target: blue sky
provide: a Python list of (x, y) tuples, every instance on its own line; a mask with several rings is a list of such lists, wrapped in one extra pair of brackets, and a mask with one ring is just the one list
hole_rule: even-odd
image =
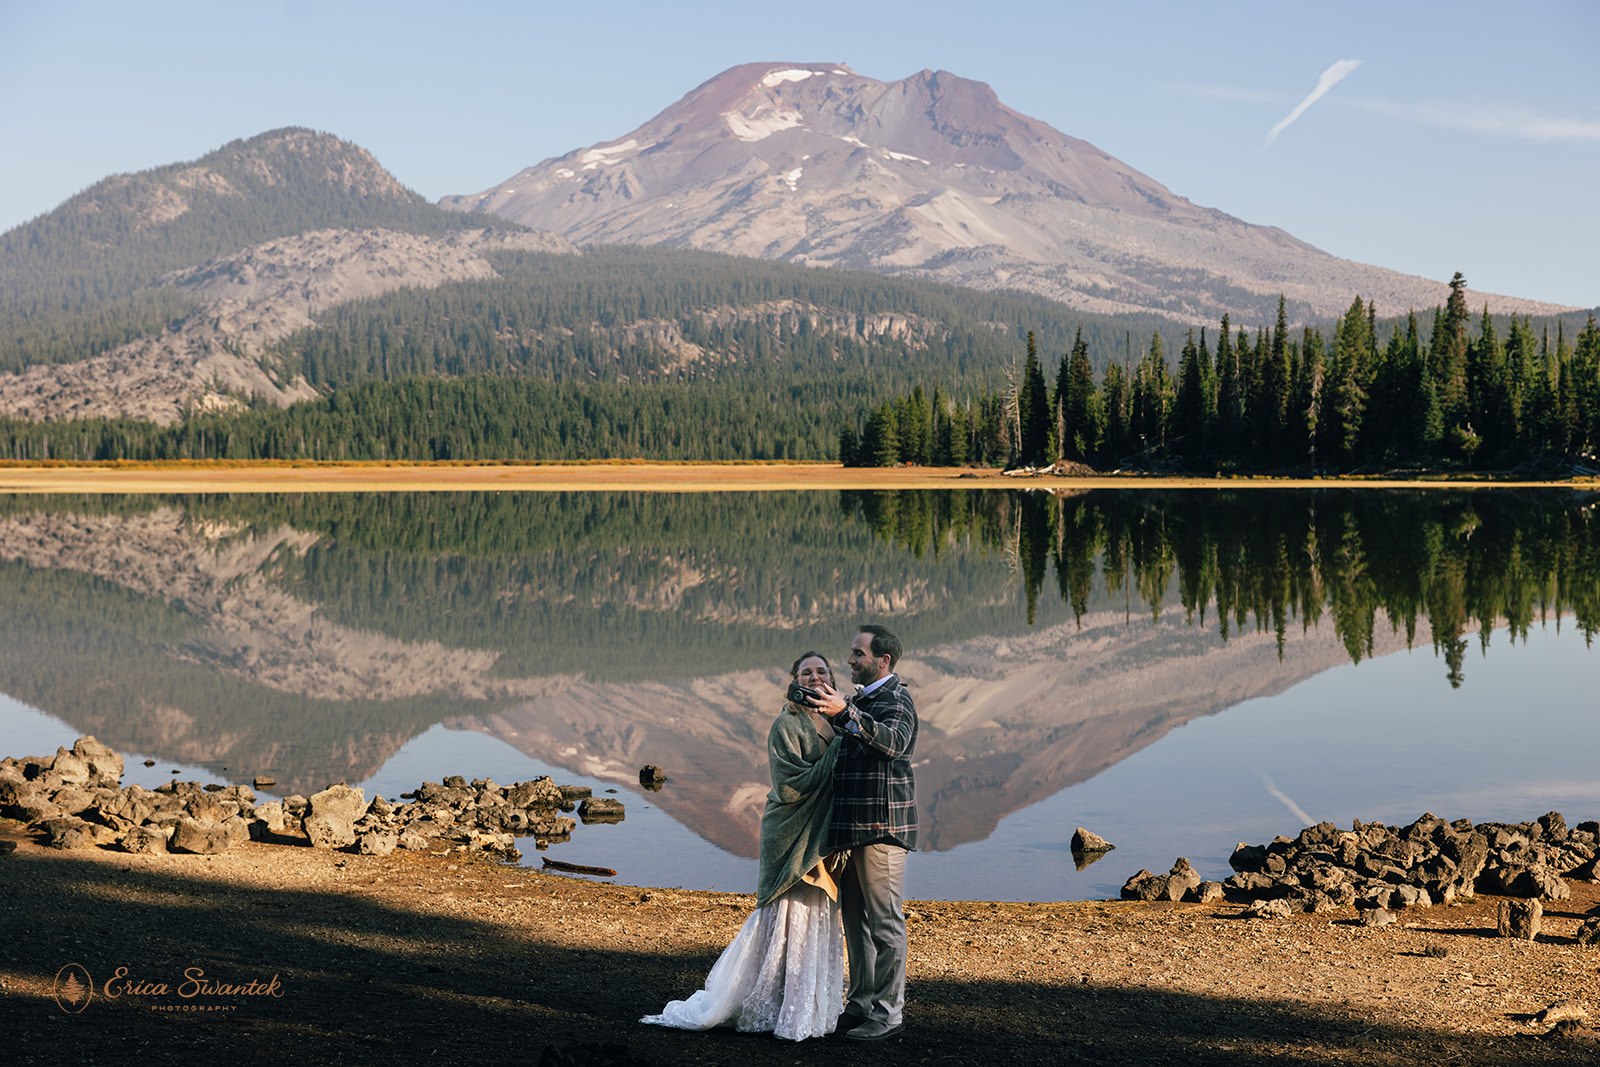
[[(22, 223), (107, 175), (194, 158), (226, 142), (290, 124), (323, 129), (364, 146), (405, 183), (430, 198), (481, 190), (546, 157), (622, 135), (729, 65), (762, 60), (837, 61), (886, 82), (932, 67), (989, 83), (1006, 104), (1102, 148), (1194, 202), (1285, 231), (1335, 254), (1441, 280), (1461, 270), (1472, 288), (1589, 307), (1600, 304), (1600, 3), (1578, 0), (1521, 3), (1437, 2), (1034, 3), (867, 0), (784, 3), (717, 2), (352, 3), (262, 0), (240, 3), (0, 0), (0, 230)], [(1335, 83), (1295, 115), (1326, 73)]]

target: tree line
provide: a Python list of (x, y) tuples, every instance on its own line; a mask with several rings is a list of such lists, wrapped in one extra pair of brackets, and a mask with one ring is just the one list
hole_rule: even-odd
[(841, 430), (839, 452), (847, 466), (998, 464), (1038, 467), (1063, 459), (1102, 468), (1214, 470), (1358, 470), (1371, 467), (1501, 467), (1561, 458), (1588, 457), (1600, 447), (1600, 329), (1592, 315), (1573, 340), (1561, 322), (1535, 333), (1530, 319), (1511, 317), (1503, 332), (1486, 310), (1473, 322), (1460, 272), (1425, 332), (1414, 311), (1381, 334), (1374, 304), (1359, 297), (1333, 325), (1331, 339), (1316, 325), (1290, 330), (1281, 298), (1275, 326), (1252, 332), (1223, 316), (1213, 344), (1206, 330), (1189, 331), (1173, 369), (1159, 330), (1137, 363), (1106, 361), (1097, 381), (1088, 342), (1079, 334), (1059, 364), (1053, 387), (1047, 385), (1036, 341), (1030, 333), (1023, 367), (1001, 388), (955, 398), (936, 384), (930, 394), (920, 383), (898, 399), (884, 401)]

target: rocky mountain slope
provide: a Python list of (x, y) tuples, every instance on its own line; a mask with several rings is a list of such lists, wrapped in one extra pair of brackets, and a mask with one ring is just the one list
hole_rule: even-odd
[(194, 161), (106, 179), (47, 214), (0, 236), (0, 314), (7, 325), (0, 340), (16, 370), (0, 375), (0, 414), (36, 420), (124, 416), (171, 424), (190, 411), (243, 408), (248, 403), (286, 404), (316, 395), (304, 381), (282, 373), (264, 351), (274, 341), (312, 325), (312, 315), (337, 305), (394, 291), (497, 276), (483, 255), (493, 250), (573, 252), (570, 242), (501, 223), (485, 229), (441, 212), (404, 186), (363, 149), (326, 134), (287, 128), (230, 144)]
[(273, 342), (315, 324), (312, 315), (336, 305), (401, 289), (496, 277), (483, 251), (513, 248), (550, 252), (573, 251), (565, 239), (519, 230), (463, 230), (436, 237), (381, 229), (353, 230), (321, 229), (274, 240), (164, 276), (159, 284), (174, 286), (197, 297), (199, 308), (170, 329), (138, 339), (81, 362), (30, 367), (19, 373), (0, 375), (0, 410), (15, 417), (44, 420), (91, 417), (132, 417), (170, 425), (191, 411), (243, 409), (249, 401), (285, 405), (318, 395), (301, 377), (286, 377), (265, 350)]
[[(1090, 312), (1157, 311), (1197, 323), (1214, 323), (1223, 312), (1265, 319), (1283, 293), (1297, 318), (1336, 316), (1359, 294), (1375, 301), (1384, 315), (1437, 305), (1440, 283), (1330, 256), (1276, 228), (1257, 226), (1193, 203), (1102, 151), (1004, 105), (988, 85), (929, 69), (899, 81), (881, 82), (838, 64), (754, 63), (732, 68), (706, 82), (633, 132), (531, 166), (487, 191), (443, 198), (443, 207), (501, 216), (584, 243), (657, 244), (926, 278), (985, 289), (1010, 288), (1037, 292)], [(1495, 312), (1545, 313), (1558, 309), (1528, 300), (1474, 293)]]

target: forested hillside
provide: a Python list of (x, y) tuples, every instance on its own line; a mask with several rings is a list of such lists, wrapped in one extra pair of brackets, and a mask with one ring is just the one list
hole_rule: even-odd
[(157, 285), (162, 275), (259, 242), (320, 228), (384, 227), (431, 235), (482, 224), (439, 209), (402, 185), (363, 149), (325, 133), (291, 127), (230, 143), (196, 160), (104, 179), (49, 212), (0, 236), (0, 371), (16, 371), (29, 364), (80, 361), (138, 336), (158, 331), (193, 308), (194, 301), (178, 290)]
[(1464, 277), (1457, 273), (1431, 320), (1415, 314), (1380, 324), (1375, 305), (1358, 297), (1327, 335), (1315, 324), (1291, 330), (1282, 305), (1272, 329), (1236, 327), (1224, 315), (1214, 335), (1188, 330), (1173, 368), (1171, 342), (1155, 331), (1135, 364), (1106, 363), (1097, 375), (1089, 340), (1079, 336), (1057, 364), (1049, 386), (1048, 360), (1030, 335), (1023, 370), (1012, 392), (962, 398), (945, 391), (939, 378), (919, 383), (841, 430), (840, 457), (846, 465), (883, 466), (904, 463), (944, 466), (976, 459), (1039, 466), (1061, 459), (1105, 468), (1348, 471), (1378, 468), (1503, 468), (1522, 465), (1600, 469), (1600, 330), (1593, 315), (1542, 321), (1470, 313)]

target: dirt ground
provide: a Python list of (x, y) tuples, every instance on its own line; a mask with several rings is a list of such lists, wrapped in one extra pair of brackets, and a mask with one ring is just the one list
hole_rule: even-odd
[(227, 462), (25, 465), (0, 463), (0, 493), (146, 493), (416, 491), (661, 491), (678, 492), (846, 489), (942, 489), (1020, 487), (1063, 489), (1124, 488), (1164, 489), (1183, 488), (1489, 488), (1560, 487), (1585, 490), (1600, 487), (1600, 479), (1576, 479), (1554, 482), (1477, 481), (1461, 477), (1434, 480), (1366, 478), (1330, 479), (1153, 477), (1140, 475), (1081, 477), (1007, 475), (991, 468), (845, 468), (833, 463), (666, 463), (609, 461), (567, 464), (381, 463), (239, 463)]
[(5, 1064), (408, 1063), (647, 1064), (971, 1063), (1398, 1064), (1579, 1064), (1600, 1062), (1600, 1036), (1586, 1025), (1555, 1033), (1531, 1016), (1562, 1000), (1600, 1011), (1600, 952), (1573, 943), (1581, 914), (1600, 900), (1600, 887), (1574, 882), (1574, 899), (1550, 905), (1537, 943), (1494, 937), (1496, 899), (1408, 913), (1386, 930), (1355, 925), (1353, 913), (1248, 921), (1230, 904), (911, 902), (907, 1027), (902, 1039), (862, 1049), (840, 1041), (787, 1042), (730, 1032), (688, 1033), (641, 1026), (636, 1018), (694, 990), (753, 905), (751, 896), (618, 886), (445, 853), (370, 857), (251, 842), (220, 856), (133, 856), (105, 850), (58, 852), (33, 844), (14, 823), (0, 822), (0, 837), (19, 844), (0, 858), (0, 1047)]

